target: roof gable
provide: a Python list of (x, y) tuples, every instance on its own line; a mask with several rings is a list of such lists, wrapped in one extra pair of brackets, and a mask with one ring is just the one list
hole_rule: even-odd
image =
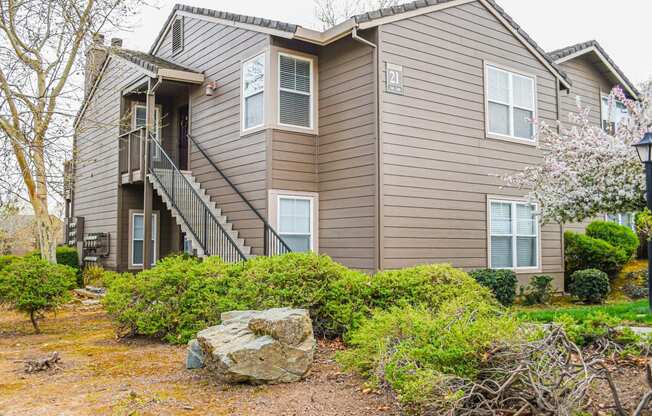
[(608, 72), (613, 80), (622, 85), (632, 97), (637, 98), (641, 96), (633, 82), (631, 82), (620, 68), (616, 64), (596, 40), (591, 40), (549, 52), (548, 54), (555, 62), (559, 64), (590, 54), (594, 54), (599, 60), (602, 65)]

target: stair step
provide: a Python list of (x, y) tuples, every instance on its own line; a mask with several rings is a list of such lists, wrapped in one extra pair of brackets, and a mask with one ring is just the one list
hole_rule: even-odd
[[(233, 229), (233, 224), (228, 221), (228, 219), (210, 198), (204, 189), (203, 190), (195, 177), (188, 172), (182, 172), (189, 182), (195, 189), (202, 201), (208, 208), (223, 229), (231, 238), (241, 252), (248, 258), (252, 256), (251, 251), (251, 247), (245, 245), (245, 240), (239, 237), (239, 231)], [(182, 230), (191, 241), (193, 246), (196, 250), (199, 257), (205, 257), (205, 254), (199, 243), (195, 238), (190, 227), (179, 213), (178, 209), (184, 210), (183, 201), (176, 201), (177, 208), (171, 202), (161, 184), (155, 178), (148, 174), (148, 178), (157, 192), (161, 197), (166, 205), (169, 209), (176, 223), (180, 226)]]

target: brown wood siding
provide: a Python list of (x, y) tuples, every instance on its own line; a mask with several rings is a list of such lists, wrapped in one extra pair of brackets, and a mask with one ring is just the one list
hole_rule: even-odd
[(286, 131), (272, 130), (272, 148), (271, 189), (294, 191), (313, 192), (318, 192), (318, 180), (316, 160), (317, 142), (317, 136)]
[(116, 269), (118, 245), (118, 193), (119, 189), (118, 162), (118, 143), (121, 100), (121, 91), (141, 77), (141, 73), (117, 60), (111, 60), (99, 84), (96, 92), (89, 102), (88, 107), (80, 123), (80, 128), (76, 138), (76, 155), (75, 190), (73, 204), (74, 215), (85, 218), (85, 233), (105, 232), (110, 234), (110, 255), (104, 262), (105, 268)]
[[(267, 132), (263, 131), (240, 137), (240, 88), (241, 60), (247, 51), (269, 43), (269, 36), (263, 34), (188, 17), (184, 17), (184, 50), (172, 56), (169, 32), (156, 55), (192, 69), (205, 72), (207, 80), (215, 80), (219, 85), (212, 97), (205, 96), (203, 86), (192, 89), (190, 95), (190, 133), (201, 145), (212, 160), (242, 192), (262, 215), (266, 216), (267, 198)], [(239, 232), (246, 244), (252, 246), (254, 254), (262, 254), (262, 224), (197, 151), (192, 151), (190, 159), (190, 169)]]
[(597, 125), (601, 125), (601, 95), (610, 93), (613, 86), (605, 76), (604, 74), (600, 72), (595, 62), (594, 63), (589, 56), (585, 55), (575, 59), (562, 63), (561, 68), (568, 73), (572, 80), (573, 85), (569, 93), (560, 92), (561, 96), (562, 123), (569, 123), (568, 114), (578, 112), (577, 102), (579, 97), (582, 106), (590, 108), (590, 120)]
[(371, 272), (376, 270), (376, 155), (377, 144), (376, 139), (374, 77), (374, 50), (349, 38), (345, 38), (323, 49), (319, 57), (319, 116), (318, 161), (320, 208), (320, 251), (331, 256), (337, 261), (349, 266)]
[[(556, 80), (540, 61), (523, 45), (480, 3), (476, 2), (387, 24), (380, 28), (380, 64), (383, 78), (381, 82), (381, 119), (383, 228), (382, 233), (383, 267), (390, 269), (425, 263), (447, 262), (466, 270), (487, 267), (487, 195), (523, 197), (524, 191), (505, 187), (499, 176), (540, 161), (540, 151), (534, 146), (487, 138), (485, 132), (484, 61), (504, 66), (537, 76), (538, 117), (552, 123), (557, 119)], [(562, 281), (562, 253), (560, 225), (545, 225), (541, 232), (542, 271), (555, 277), (559, 285)], [(384, 92), (385, 62), (403, 66), (404, 96)], [(526, 282), (530, 275), (521, 274), (521, 282)]]

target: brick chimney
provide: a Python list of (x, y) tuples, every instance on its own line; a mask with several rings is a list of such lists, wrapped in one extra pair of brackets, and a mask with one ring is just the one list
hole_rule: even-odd
[(86, 53), (85, 75), (84, 94), (87, 95), (96, 79), (107, 56), (107, 51), (104, 44), (104, 35), (100, 34), (94, 34), (92, 42)]

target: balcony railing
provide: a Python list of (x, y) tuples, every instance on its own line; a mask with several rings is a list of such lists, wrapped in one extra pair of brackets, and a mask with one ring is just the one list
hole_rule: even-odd
[(140, 127), (142, 128), (135, 129), (119, 136), (119, 160), (120, 174), (129, 174), (129, 182), (133, 181), (133, 176), (134, 172), (142, 172), (142, 167), (144, 163), (144, 147), (145, 127)]

